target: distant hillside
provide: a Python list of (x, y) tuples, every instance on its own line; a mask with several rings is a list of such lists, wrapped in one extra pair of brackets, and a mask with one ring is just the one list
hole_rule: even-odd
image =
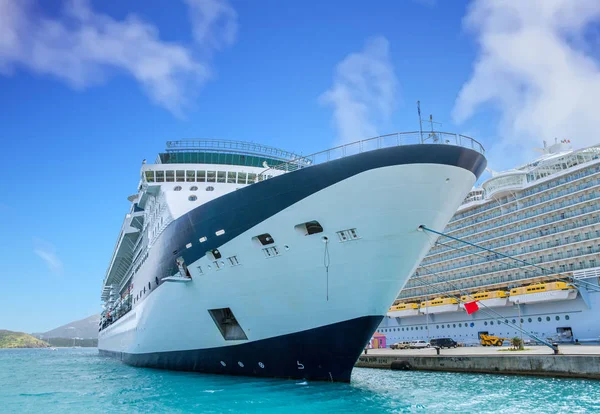
[(45, 342), (40, 340), (28, 334), (20, 332), (16, 332), (5, 330), (0, 330), (0, 348), (44, 348), (50, 346)]
[(98, 326), (100, 318), (100, 315), (93, 315), (87, 318), (69, 323), (44, 333), (38, 333), (32, 334), (38, 337), (45, 339), (50, 338), (70, 338), (93, 339), (97, 339), (98, 335)]

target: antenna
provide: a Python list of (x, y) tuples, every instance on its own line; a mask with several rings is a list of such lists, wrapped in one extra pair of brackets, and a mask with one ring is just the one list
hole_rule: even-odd
[(422, 122), (421, 115), (420, 105), (420, 101), (418, 99), (417, 103), (417, 107), (419, 120), (420, 130), (420, 134), (421, 144), (423, 141)]

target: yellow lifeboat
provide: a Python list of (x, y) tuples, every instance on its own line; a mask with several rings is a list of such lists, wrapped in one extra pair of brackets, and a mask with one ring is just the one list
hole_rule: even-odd
[(454, 298), (440, 298), (442, 297), (426, 301), (421, 302), (420, 307), (420, 312), (426, 314), (430, 314), (450, 312), (454, 312), (459, 310), (459, 301)]
[(401, 303), (390, 307), (388, 311), (387, 316), (392, 317), (399, 317), (414, 316), (419, 314), (419, 303)]
[(575, 299), (577, 295), (577, 291), (574, 286), (568, 283), (560, 281), (554, 282), (540, 283), (527, 286), (523, 286), (511, 289), (509, 298), (510, 302), (523, 304), (549, 301), (568, 300)]
[(461, 298), (461, 307), (464, 308), (464, 303), (467, 302), (478, 301), (482, 306), (489, 307), (493, 307), (506, 306), (509, 304), (508, 301), (509, 296), (507, 292), (502, 290), (497, 290), (493, 291), (485, 291), (463, 296)]

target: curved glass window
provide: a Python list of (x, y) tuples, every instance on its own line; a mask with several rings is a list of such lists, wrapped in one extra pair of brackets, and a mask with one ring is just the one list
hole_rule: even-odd
[(192, 195), (188, 197), (188, 200), (191, 201), (195, 201), (197, 200), (197, 196), (193, 195)]
[(211, 186), (207, 186), (209, 187), (206, 187), (206, 191), (214, 191), (214, 187)]
[(180, 186), (175, 186), (173, 190), (176, 191), (181, 191), (182, 189), (182, 187)]

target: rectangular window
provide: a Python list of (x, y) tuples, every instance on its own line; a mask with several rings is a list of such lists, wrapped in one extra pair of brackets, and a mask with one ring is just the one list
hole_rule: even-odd
[(227, 172), (227, 183), (231, 183), (235, 184), (236, 182), (236, 172)]
[(145, 171), (145, 175), (146, 181), (150, 183), (155, 181), (154, 176), (154, 171)]
[(240, 172), (238, 173), (237, 182), (239, 184), (246, 184), (247, 176), (247, 174), (242, 172)]
[(164, 182), (165, 179), (164, 175), (164, 171), (156, 171), (156, 181), (159, 182)]
[(248, 173), (247, 182), (249, 184), (255, 183), (257, 177), (255, 173)]
[(176, 181), (179, 182), (184, 182), (185, 180), (184, 176), (185, 172), (184, 170), (177, 170), (176, 173)]
[(199, 171), (201, 170), (197, 171), (197, 175), (196, 177), (198, 182), (205, 182), (206, 180), (206, 171)]
[(217, 174), (217, 182), (220, 183), (225, 183), (226, 181), (226, 172), (222, 171), (218, 171)]
[(172, 171), (166, 171), (166, 182), (174, 182), (174, 171), (170, 170)]
[(193, 170), (187, 170), (186, 173), (186, 181), (189, 182), (194, 182), (195, 180), (195, 171)]
[(216, 182), (216, 172), (214, 171), (208, 171), (207, 174), (207, 182)]

